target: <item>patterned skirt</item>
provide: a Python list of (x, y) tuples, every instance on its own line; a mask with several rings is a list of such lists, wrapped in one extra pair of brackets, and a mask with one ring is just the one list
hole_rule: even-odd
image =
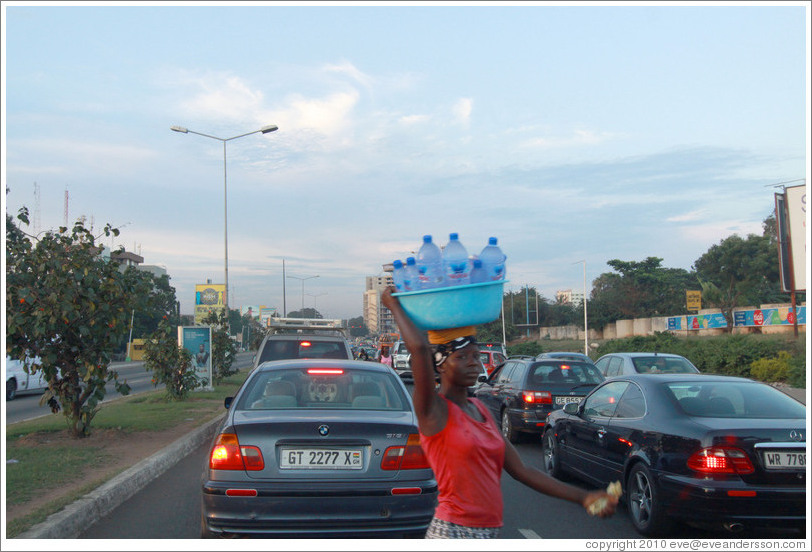
[(446, 539), (469, 538), (482, 539), (499, 538), (501, 527), (470, 527), (459, 525), (435, 518), (432, 519), (425, 535), (425, 539)]

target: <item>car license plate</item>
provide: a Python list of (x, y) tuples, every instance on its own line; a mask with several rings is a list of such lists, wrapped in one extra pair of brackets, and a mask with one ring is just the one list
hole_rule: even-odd
[(805, 460), (806, 456), (806, 452), (762, 451), (762, 457), (765, 468), (769, 470), (796, 470), (805, 469), (806, 465)]
[(571, 403), (580, 403), (583, 397), (558, 396), (560, 397), (556, 397), (555, 402), (556, 405), (565, 405)]
[(281, 448), (280, 469), (361, 469), (363, 465), (363, 453), (361, 449), (296, 448)]

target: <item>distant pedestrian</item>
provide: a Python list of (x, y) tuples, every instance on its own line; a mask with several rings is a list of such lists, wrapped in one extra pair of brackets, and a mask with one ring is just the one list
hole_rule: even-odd
[(392, 365), (392, 358), (388, 346), (382, 346), (378, 360), (380, 363), (388, 365), (391, 369)]
[(369, 360), (369, 356), (364, 348), (360, 348), (357, 357), (358, 360), (367, 361)]

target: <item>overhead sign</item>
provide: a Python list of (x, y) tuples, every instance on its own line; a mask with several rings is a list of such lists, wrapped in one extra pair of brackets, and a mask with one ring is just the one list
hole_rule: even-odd
[(686, 290), (686, 298), (687, 310), (692, 311), (697, 311), (701, 310), (701, 291)]

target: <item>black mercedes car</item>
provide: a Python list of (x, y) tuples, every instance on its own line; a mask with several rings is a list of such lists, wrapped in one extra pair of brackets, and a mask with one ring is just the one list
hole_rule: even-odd
[(735, 532), (751, 525), (802, 529), (805, 525), (806, 499), (806, 410), (803, 404), (769, 385), (744, 378), (694, 374), (639, 374), (608, 379), (589, 394), (580, 404), (571, 404), (550, 414), (542, 442), (545, 471), (556, 477), (567, 474), (600, 486), (620, 480), (633, 525), (645, 536), (666, 536), (678, 521), (717, 525)]

